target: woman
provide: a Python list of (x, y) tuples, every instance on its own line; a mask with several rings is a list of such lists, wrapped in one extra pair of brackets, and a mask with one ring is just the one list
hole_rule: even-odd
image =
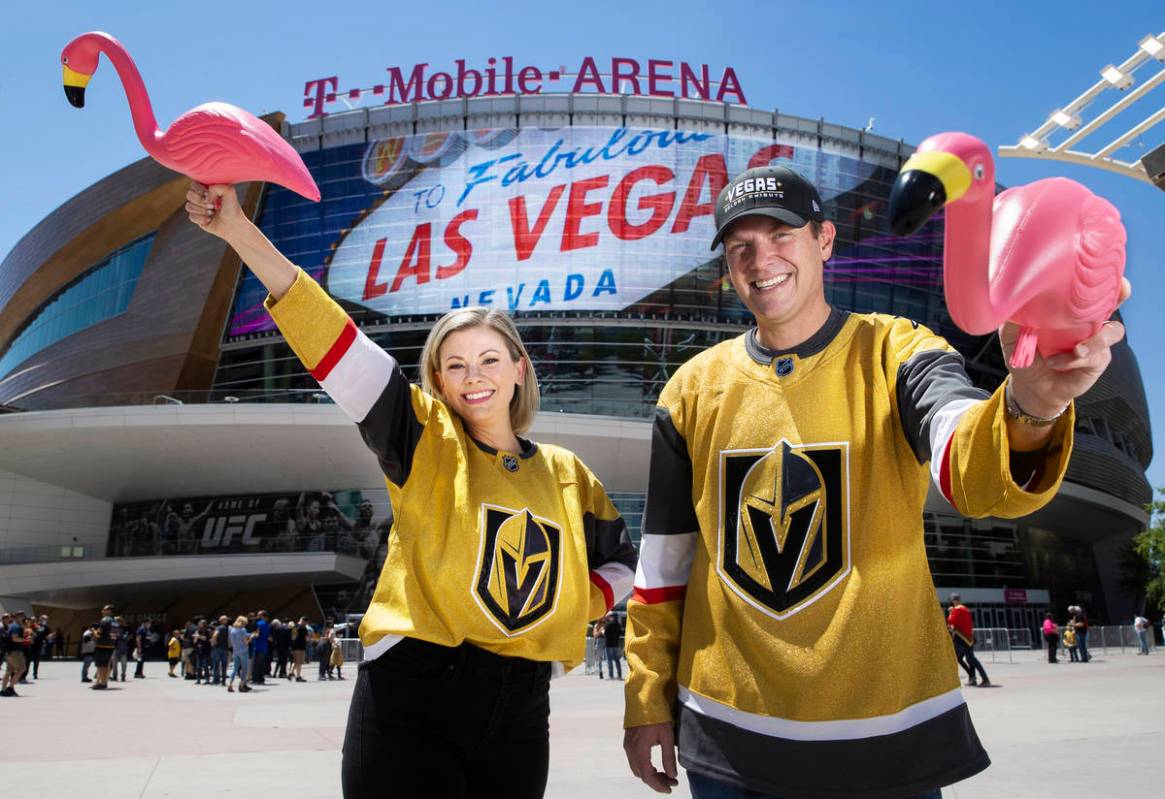
[(1048, 663), (1053, 664), (1058, 662), (1057, 655), (1057, 651), (1060, 639), (1058, 626), (1056, 625), (1050, 612), (1046, 612), (1042, 627), (1042, 632), (1048, 647)]
[(301, 617), (292, 632), (291, 645), (291, 652), (293, 664), (287, 675), (289, 681), (293, 679), (297, 682), (306, 682), (302, 675), (302, 671), (306, 654), (308, 635), (308, 625), (306, 617)]
[(342, 773), (344, 796), (543, 796), (548, 764), (549, 680), (554, 662), (572, 666), (583, 660), (585, 622), (602, 616), (631, 589), (636, 559), (626, 528), (596, 478), (572, 453), (519, 438), (532, 423), (539, 399), (533, 367), (511, 319), (501, 312), (478, 308), (457, 309), (437, 321), (421, 353), (423, 388), (409, 385), (395, 360), (367, 338), (313, 280), (288, 261), (241, 212), (233, 187), (193, 184), (186, 198), (190, 220), (228, 242), (270, 291), (267, 306), (288, 343), (328, 393), (356, 423), (383, 470), (395, 516), (386, 562), (360, 630), (367, 660), (359, 669), (345, 737)]

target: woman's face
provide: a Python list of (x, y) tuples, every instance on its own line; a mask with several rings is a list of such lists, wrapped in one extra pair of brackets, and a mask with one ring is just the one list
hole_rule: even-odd
[(481, 325), (450, 333), (443, 341), (438, 356), (437, 385), (447, 404), (464, 420), (472, 425), (492, 425), (503, 421), (509, 424), (509, 406), (517, 386), (523, 379), (526, 367), (525, 360), (513, 360), (506, 337), (489, 327)]

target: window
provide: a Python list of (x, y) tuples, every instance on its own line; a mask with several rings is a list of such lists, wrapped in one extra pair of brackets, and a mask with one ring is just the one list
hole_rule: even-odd
[(153, 232), (118, 250), (71, 282), (37, 310), (0, 359), (0, 379), (21, 363), (60, 340), (124, 312), (128, 306), (154, 239)]

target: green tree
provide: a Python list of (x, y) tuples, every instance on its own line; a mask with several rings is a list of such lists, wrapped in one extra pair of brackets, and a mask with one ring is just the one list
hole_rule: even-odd
[(1158, 488), (1159, 498), (1145, 506), (1150, 514), (1150, 524), (1148, 529), (1136, 535), (1133, 540), (1133, 548), (1141, 563), (1141, 577), (1147, 606), (1165, 610), (1165, 488)]

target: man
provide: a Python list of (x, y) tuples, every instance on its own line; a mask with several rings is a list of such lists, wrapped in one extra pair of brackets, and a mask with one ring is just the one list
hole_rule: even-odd
[(267, 661), (269, 649), (270, 627), (265, 609), (257, 612), (257, 619), (252, 643), (253, 655), (251, 666), (252, 670), (252, 684), (265, 684), (268, 667)]
[(607, 663), (608, 675), (609, 679), (615, 679), (617, 671), (619, 681), (623, 679), (621, 663), (623, 655), (623, 626), (614, 612), (608, 614), (603, 632), (605, 640), (605, 656)]
[[(757, 328), (695, 356), (669, 379), (657, 407), (639, 567), (628, 613), (625, 748), (633, 773), (660, 793), (677, 784), (676, 745), (695, 798), (764, 795), (783, 797), (938, 797), (940, 788), (988, 766), (961, 696), (950, 637), (935, 604), (921, 525), (929, 471), (947, 499), (965, 515), (1014, 517), (1033, 512), (1055, 495), (1071, 451), (1074, 400), (1097, 380), (1124, 328), (1112, 322), (1074, 350), (1014, 372), (990, 398), (972, 387), (957, 353), (942, 339), (910, 320), (832, 310), (825, 301), (823, 272), (836, 236), (815, 187), (788, 168), (751, 169), (729, 183), (716, 201), (714, 249), (721, 241), (732, 287), (756, 318)], [(1018, 333), (1010, 324), (1000, 332), (1006, 355), (1012, 350)], [(662, 747), (662, 772), (650, 760), (654, 746)]]
[(48, 656), (51, 660), (51, 651), (45, 651), (51, 647), (51, 635), (48, 616), (42, 614), (34, 623), (34, 635), (31, 645), (31, 675), (34, 680), (39, 678), (39, 667), (42, 656)]
[(1150, 650), (1149, 637), (1151, 630), (1150, 621), (1145, 617), (1139, 614), (1134, 618), (1134, 628), (1138, 637), (1139, 647), (1138, 655), (1150, 655)]
[[(990, 687), (990, 682), (984, 668), (974, 653), (973, 621), (970, 611), (962, 604), (960, 594), (954, 593), (949, 596), (951, 607), (947, 617), (947, 624), (952, 635), (957, 661), (968, 674), (968, 686)], [(976, 669), (981, 677), (981, 682), (976, 681)]]
[(215, 628), (211, 638), (212, 648), (211, 657), (213, 685), (226, 685), (228, 669), (230, 664), (230, 640), (229, 635), (231, 621), (227, 615), (221, 615)]
[(288, 663), (290, 655), (292, 633), (291, 632), (291, 621), (283, 622), (277, 619), (272, 623), (272, 637), (274, 644), (276, 659), (275, 677), (291, 679), (292, 675), (288, 671)]
[(110, 604), (102, 607), (102, 618), (98, 624), (94, 639), (95, 646), (93, 655), (96, 668), (96, 678), (90, 690), (107, 690), (116, 642), (116, 625), (113, 615), (113, 608)]
[(147, 652), (150, 642), (150, 637), (152, 622), (148, 618), (140, 624), (135, 633), (136, 643), (135, 656), (137, 660), (134, 676), (135, 679), (140, 678), (145, 678), (144, 671), (144, 664)]
[(27, 667), (23, 646), (24, 638), (24, 631), (23, 622), (25, 613), (18, 611), (13, 614), (4, 613), (0, 622), (2, 626), (3, 650), (5, 667), (5, 672), (0, 683), (0, 696), (9, 697), (18, 696), (15, 689), (17, 682)]

